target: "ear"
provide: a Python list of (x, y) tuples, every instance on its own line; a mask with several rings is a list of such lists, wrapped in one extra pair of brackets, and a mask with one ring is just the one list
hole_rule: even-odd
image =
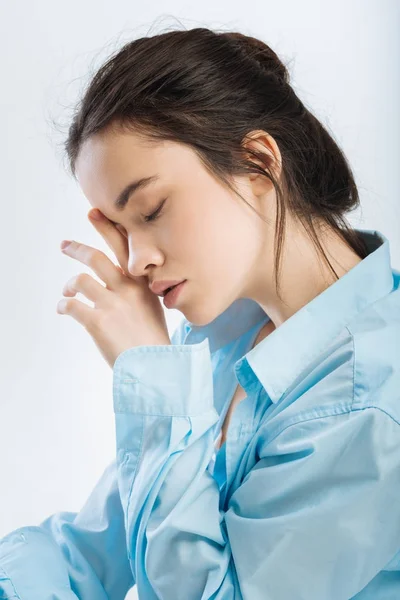
[[(280, 150), (274, 138), (269, 134), (262, 130), (255, 130), (246, 135), (242, 143), (245, 155), (247, 159), (260, 166), (264, 169), (267, 167), (271, 170), (275, 178), (279, 181), (281, 173), (281, 164), (282, 162)], [(250, 173), (248, 176), (251, 182), (253, 189), (253, 193), (257, 196), (270, 191), (272, 184), (268, 178), (256, 173)], [(257, 153), (257, 156), (248, 151), (249, 149)]]

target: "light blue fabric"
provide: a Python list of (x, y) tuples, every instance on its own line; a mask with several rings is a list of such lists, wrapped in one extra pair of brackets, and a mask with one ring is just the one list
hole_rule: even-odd
[[(252, 349), (258, 331), (270, 318), (250, 299), (238, 299), (208, 326), (196, 327), (184, 318), (174, 333), (171, 346), (139, 346), (120, 353), (113, 367), (113, 401), (116, 431), (116, 459), (107, 468), (80, 513), (57, 512), (38, 526), (23, 527), (7, 535), (0, 543), (0, 598), (28, 600), (121, 600), (135, 582), (140, 600), (400, 600), (400, 272), (392, 267), (388, 239), (378, 230), (358, 230), (369, 245), (369, 255)], [(248, 395), (233, 411), (226, 442), (217, 453), (215, 443), (238, 381)]]

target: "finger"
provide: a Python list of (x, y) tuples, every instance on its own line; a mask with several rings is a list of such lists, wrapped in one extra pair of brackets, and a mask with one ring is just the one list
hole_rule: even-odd
[(68, 246), (62, 249), (62, 252), (90, 267), (106, 285), (108, 289), (115, 290), (120, 286), (123, 280), (123, 276), (116, 266), (105, 253), (97, 249), (78, 242), (72, 241)]
[(57, 305), (57, 313), (70, 315), (72, 317), (83, 326), (87, 329), (90, 330), (94, 315), (96, 309), (88, 306), (84, 303), (76, 299), (67, 298), (69, 299), (61, 299)]
[(71, 297), (75, 296), (78, 293), (82, 293), (84, 296), (98, 305), (103, 305), (110, 297), (111, 293), (108, 289), (98, 282), (88, 273), (80, 273), (68, 280), (64, 287), (62, 292), (64, 296)]
[[(103, 238), (115, 255), (120, 265), (126, 274), (128, 271), (128, 262), (129, 250), (127, 238), (117, 228), (105, 215), (96, 209), (89, 211), (88, 216), (90, 221)], [(100, 220), (94, 219), (91, 216), (97, 211), (101, 216)]]

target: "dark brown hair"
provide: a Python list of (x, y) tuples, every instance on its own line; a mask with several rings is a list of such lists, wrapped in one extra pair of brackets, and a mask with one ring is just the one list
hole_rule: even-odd
[[(321, 223), (335, 232), (363, 259), (368, 253), (364, 243), (347, 221), (344, 214), (359, 207), (359, 196), (352, 172), (345, 155), (323, 125), (304, 105), (290, 85), (288, 70), (276, 53), (261, 40), (236, 32), (226, 32), (200, 27), (187, 30), (173, 30), (129, 41), (109, 58), (92, 78), (76, 109), (64, 144), (71, 172), (75, 178), (75, 165), (82, 143), (92, 135), (110, 128), (119, 128), (146, 136), (149, 141), (168, 140), (186, 144), (194, 150), (210, 173), (246, 201), (231, 183), (233, 176), (245, 173), (261, 173), (273, 183), (277, 197), (277, 219), (275, 235), (278, 242), (275, 257), (275, 279), (279, 295), (279, 271), (285, 225), (286, 209), (299, 220), (334, 274), (338, 278), (318, 239), (318, 228)], [(280, 182), (275, 176), (265, 154), (246, 147), (246, 152), (262, 162), (263, 168), (244, 155), (243, 143), (250, 132), (261, 129), (272, 136), (278, 145), (282, 160)]]

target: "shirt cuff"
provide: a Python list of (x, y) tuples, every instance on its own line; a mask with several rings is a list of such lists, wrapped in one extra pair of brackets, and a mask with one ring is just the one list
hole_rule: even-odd
[(198, 344), (140, 346), (129, 348), (118, 355), (113, 367), (113, 404), (115, 413), (133, 413), (145, 415), (176, 416), (189, 417), (206, 413), (214, 407), (213, 392), (213, 375), (209, 341), (207, 337)]
[(60, 547), (50, 535), (38, 526), (24, 526), (8, 533), (0, 542), (0, 599), (14, 599), (26, 600), (36, 598), (44, 599), (55, 598), (62, 600), (77, 600), (77, 597), (70, 587), (70, 582), (63, 554)]

